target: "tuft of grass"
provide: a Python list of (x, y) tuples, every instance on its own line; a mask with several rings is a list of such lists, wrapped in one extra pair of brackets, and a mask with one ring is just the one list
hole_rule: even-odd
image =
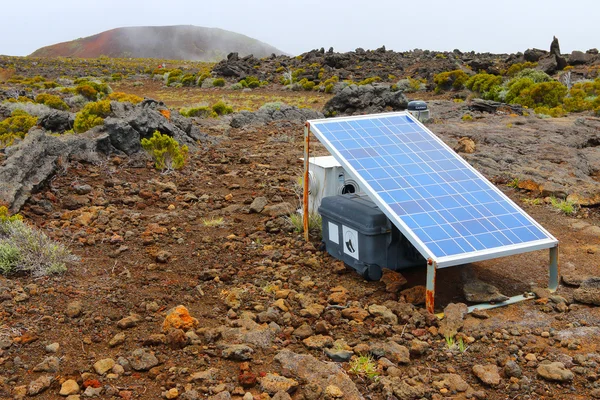
[(159, 131), (155, 131), (153, 135), (149, 140), (145, 138), (141, 140), (141, 147), (145, 150), (154, 158), (156, 169), (169, 171), (183, 168), (187, 161), (188, 157), (188, 145), (180, 146), (176, 140), (166, 134), (162, 135)]
[(515, 178), (510, 181), (510, 182), (505, 185), (514, 189), (518, 189), (519, 187), (519, 182), (520, 184), (519, 178)]
[(567, 200), (558, 199), (554, 197), (551, 197), (550, 199), (552, 207), (553, 207), (558, 210), (567, 215), (572, 215), (576, 213), (577, 209), (577, 207), (575, 203), (571, 201)]
[(444, 337), (446, 345), (448, 349), (452, 349), (456, 346), (455, 337), (453, 336), (447, 335)]
[(368, 355), (360, 355), (362, 356), (355, 357), (350, 361), (349, 368), (349, 372), (359, 377), (364, 378), (375, 381), (378, 380), (380, 374), (377, 368), (376, 362), (372, 356)]
[(207, 219), (203, 219), (203, 225), (207, 227), (216, 227), (221, 226), (224, 224), (224, 220), (223, 217), (214, 217)]
[[(302, 233), (304, 231), (304, 227), (303, 216), (295, 211), (287, 217), (287, 221), (293, 226), (294, 232), (298, 233)], [(321, 234), (322, 224), (322, 218), (320, 214), (316, 213), (310, 213), (309, 218), (309, 231), (317, 231)]]
[(0, 207), (0, 273), (4, 275), (27, 273), (37, 276), (66, 272), (67, 264), (78, 259), (62, 244), (54, 241), (42, 232), (25, 223), (20, 216), (9, 216), (6, 207)]

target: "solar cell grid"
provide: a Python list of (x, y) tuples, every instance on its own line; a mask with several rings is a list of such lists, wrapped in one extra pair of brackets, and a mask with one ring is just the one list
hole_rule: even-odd
[(398, 227), (426, 257), (433, 257), (443, 266), (455, 265), (461, 260), (488, 255), (512, 249), (518, 252), (530, 247), (547, 248), (556, 245), (556, 240), (547, 232), (433, 134), (406, 113), (394, 113), (352, 118), (309, 121), (313, 132), (338, 160), (343, 165), (356, 175), (379, 206)]

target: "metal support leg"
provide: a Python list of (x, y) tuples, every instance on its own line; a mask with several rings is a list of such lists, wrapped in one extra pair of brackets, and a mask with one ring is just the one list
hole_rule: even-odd
[(428, 260), (427, 268), (426, 293), (426, 305), (427, 311), (433, 314), (434, 313), (435, 291), (436, 276), (437, 262), (430, 260)]
[(558, 245), (549, 250), (550, 261), (549, 264), (549, 281), (548, 286), (549, 290), (553, 292), (557, 290), (559, 282), (559, 276), (558, 253)]

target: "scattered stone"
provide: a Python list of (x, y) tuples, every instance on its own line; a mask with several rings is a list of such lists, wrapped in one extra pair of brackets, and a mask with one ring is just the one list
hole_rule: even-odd
[(520, 366), (514, 360), (511, 360), (507, 361), (504, 367), (503, 371), (506, 376), (510, 378), (512, 377), (519, 378), (522, 376), (522, 372)]
[(128, 360), (132, 368), (137, 371), (146, 371), (159, 364), (158, 360), (154, 354), (145, 349), (135, 349), (131, 354)]
[(363, 322), (365, 318), (366, 318), (370, 315), (368, 311), (364, 309), (356, 307), (349, 307), (347, 308), (342, 310), (342, 316), (345, 318), (353, 320), (357, 322)]
[(425, 304), (426, 300), (426, 287), (422, 285), (418, 285), (404, 290), (400, 292), (400, 295), (403, 296), (406, 302), (414, 305), (418, 305)]
[(172, 255), (170, 252), (163, 250), (162, 250), (157, 253), (156, 252), (155, 260), (159, 263), (163, 263), (163, 264), (168, 262)]
[(177, 388), (170, 388), (165, 394), (165, 398), (170, 400), (175, 399), (179, 396), (179, 392)]
[(334, 361), (337, 362), (345, 362), (349, 361), (354, 354), (354, 352), (349, 350), (339, 349), (331, 349), (325, 348), (327, 349), (324, 349), (325, 354)]
[(386, 292), (393, 293), (398, 293), (401, 289), (407, 282), (406, 278), (398, 272), (385, 268), (382, 269), (383, 274), (380, 281), (384, 283), (386, 287)]
[(333, 338), (329, 336), (321, 335), (315, 335), (307, 338), (302, 341), (309, 349), (321, 349), (325, 347), (329, 347), (333, 346)]
[(296, 380), (282, 376), (273, 374), (268, 372), (264, 377), (258, 379), (262, 390), (272, 395), (278, 392), (283, 391), (288, 393), (292, 393), (298, 387), (298, 383)]
[(135, 327), (140, 322), (143, 320), (141, 316), (135, 313), (123, 318), (117, 322), (117, 326), (121, 329), (127, 329)]
[(590, 277), (582, 282), (579, 288), (574, 290), (573, 296), (576, 301), (587, 304), (600, 305), (600, 277)]
[(307, 324), (304, 324), (297, 328), (293, 331), (292, 335), (301, 338), (299, 339), (304, 339), (309, 337), (313, 335), (313, 331), (311, 327)]
[(192, 317), (186, 307), (182, 305), (178, 305), (167, 312), (166, 318), (163, 324), (163, 332), (168, 332), (172, 329), (180, 329), (184, 331), (197, 328), (200, 325), (197, 319)]
[(27, 393), (30, 396), (34, 396), (39, 394), (48, 389), (51, 385), (54, 379), (52, 376), (41, 376), (28, 384)]
[(48, 372), (53, 373), (59, 371), (60, 361), (59, 357), (51, 356), (45, 359), (40, 363), (36, 365), (33, 369), (34, 372)]
[(109, 342), (109, 347), (115, 347), (125, 342), (126, 336), (124, 332), (118, 332)]
[(468, 392), (471, 388), (470, 386), (460, 375), (451, 373), (447, 373), (445, 374), (441, 374), (433, 378), (433, 386), (439, 390), (443, 389), (447, 389), (451, 392)]
[(538, 366), (537, 371), (538, 375), (543, 378), (550, 381), (554, 381), (563, 382), (572, 381), (574, 377), (574, 374), (564, 366), (564, 364), (560, 362), (546, 362), (548, 363), (543, 363)]
[(476, 149), (476, 145), (472, 138), (466, 137), (460, 137), (457, 144), (454, 148), (454, 151), (458, 153), (465, 153), (469, 154), (474, 153)]
[(463, 287), (463, 292), (467, 301), (475, 303), (500, 302), (508, 300), (509, 298), (499, 292), (498, 288), (492, 285), (475, 278), (473, 278), (466, 282)]
[(286, 392), (284, 391), (279, 391), (270, 399), (273, 400), (292, 400), (291, 396)]
[(103, 375), (107, 372), (112, 369), (115, 364), (114, 360), (110, 358), (105, 358), (107, 359), (103, 359), (96, 362), (93, 367), (97, 374), (102, 375)]
[(212, 382), (217, 380), (218, 378), (219, 372), (217, 369), (213, 368), (209, 368), (208, 370), (197, 372), (190, 375), (190, 381), (197, 382)]
[(501, 379), (498, 371), (498, 367), (492, 363), (487, 365), (474, 365), (472, 369), (477, 378), (481, 380), (484, 383), (488, 385), (493, 386), (499, 385)]
[(55, 353), (59, 350), (60, 346), (59, 343), (55, 343), (57, 342), (50, 344), (45, 347), (45, 351), (49, 353)]
[(264, 197), (256, 197), (252, 202), (249, 208), (250, 213), (261, 213), (265, 207), (268, 203), (268, 200)]
[(408, 348), (390, 340), (391, 341), (370, 344), (370, 351), (374, 356), (379, 357), (385, 357), (389, 360), (396, 364), (406, 364), (410, 363), (410, 352)]
[(337, 386), (343, 393), (346, 400), (364, 400), (354, 383), (342, 368), (337, 363), (331, 363), (321, 362), (311, 355), (299, 354), (294, 353), (288, 350), (282, 350), (275, 356), (274, 361), (281, 369), (282, 375), (294, 378), (307, 383), (306, 387), (313, 385), (324, 387), (331, 385)]
[(295, 212), (295, 209), (290, 203), (284, 202), (278, 204), (268, 205), (263, 208), (262, 213), (263, 214), (273, 217), (287, 216)]
[(68, 396), (76, 394), (78, 394), (80, 390), (80, 388), (76, 381), (72, 379), (69, 379), (62, 383), (61, 388), (59, 394), (62, 396)]
[(337, 398), (343, 398), (344, 394), (341, 389), (334, 385), (328, 385), (325, 389), (325, 394), (326, 398), (334, 399)]
[(79, 301), (72, 301), (74, 302), (70, 302), (67, 306), (67, 307), (65, 314), (71, 318), (75, 318), (81, 315), (82, 311), (82, 303)]
[(183, 330), (179, 329), (171, 329), (166, 336), (166, 343), (170, 348), (175, 349), (181, 349), (185, 347), (188, 343), (188, 338)]
[(429, 348), (430, 347), (428, 343), (424, 341), (417, 339), (413, 339), (410, 343), (410, 354), (417, 355), (423, 355)]
[(243, 361), (250, 360), (254, 351), (251, 347), (241, 344), (235, 344), (233, 345), (229, 345), (222, 350), (222, 357), (228, 359), (239, 361)]
[(538, 299), (546, 299), (550, 297), (552, 293), (548, 288), (536, 287), (535, 287), (531, 289), (531, 290)]
[(475, 318), (482, 319), (487, 319), (491, 316), (484, 310), (481, 310), (476, 308), (469, 314)]
[(389, 324), (396, 325), (398, 324), (398, 318), (391, 310), (386, 307), (382, 305), (373, 304), (368, 307), (369, 313), (374, 316), (380, 317)]
[(465, 304), (461, 303), (450, 303), (444, 310), (444, 319), (440, 323), (439, 332), (445, 337), (454, 337), (458, 331), (462, 329), (464, 321), (464, 318), (467, 314), (468, 308)]
[(573, 286), (578, 287), (580, 286), (582, 282), (590, 278), (589, 276), (574, 275), (564, 274), (565, 275), (561, 275), (562, 282), (567, 285), (569, 286)]

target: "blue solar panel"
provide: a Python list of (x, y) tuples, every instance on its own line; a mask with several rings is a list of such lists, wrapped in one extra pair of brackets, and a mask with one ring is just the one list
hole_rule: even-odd
[(401, 231), (426, 258), (432, 258), (440, 267), (555, 246), (557, 240), (410, 114), (402, 112), (385, 114), (309, 121), (311, 130), (339, 162), (360, 181), (364, 189)]

